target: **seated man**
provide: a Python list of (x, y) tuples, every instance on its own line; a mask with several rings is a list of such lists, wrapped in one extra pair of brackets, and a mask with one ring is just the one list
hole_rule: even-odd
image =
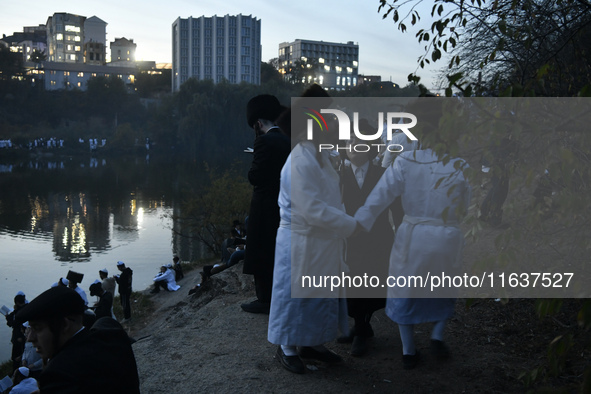
[(174, 256), (173, 259), (174, 268), (175, 274), (175, 281), (179, 281), (179, 280), (184, 278), (184, 275), (180, 259), (178, 256)]
[(90, 309), (94, 310), (95, 315), (97, 320), (103, 317), (112, 317), (113, 295), (102, 288), (102, 284), (99, 280), (95, 280), (91, 285), (89, 289), (90, 291), (90, 295), (99, 297), (99, 301)]
[(181, 287), (176, 284), (175, 277), (175, 272), (172, 267), (172, 264), (168, 264), (166, 265), (162, 265), (161, 268), (160, 273), (153, 279), (154, 283), (154, 289), (150, 292), (153, 294), (158, 293), (161, 287), (168, 291), (176, 291)]
[(245, 252), (246, 245), (242, 244), (236, 246), (236, 247), (231, 254), (230, 258), (227, 263), (219, 263), (212, 265), (205, 265), (200, 273), (201, 277), (201, 283), (196, 285), (189, 291), (189, 295), (194, 294), (201, 286), (201, 285), (213, 275), (218, 273), (244, 260)]
[(39, 386), (42, 394), (61, 393), (139, 393), (139, 380), (135, 358), (131, 346), (131, 340), (120, 324), (110, 317), (98, 319), (91, 329), (84, 327), (82, 323), (85, 306), (84, 301), (74, 290), (59, 286), (43, 292), (17, 314), (17, 319), (22, 322), (29, 321), (30, 329), (27, 340), (32, 342), (44, 359), (49, 360), (39, 379)]

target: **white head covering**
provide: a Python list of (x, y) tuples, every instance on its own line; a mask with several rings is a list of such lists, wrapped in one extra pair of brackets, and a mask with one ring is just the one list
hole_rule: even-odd
[(95, 279), (95, 280), (91, 285), (103, 283), (97, 279)]
[(102, 269), (98, 271), (108, 275), (108, 270), (105, 268)]
[(19, 367), (18, 369), (21, 374), (26, 377), (30, 376), (29, 375), (29, 369), (26, 367)]
[(120, 266), (125, 264), (121, 261), (118, 261), (117, 264), (117, 266)]

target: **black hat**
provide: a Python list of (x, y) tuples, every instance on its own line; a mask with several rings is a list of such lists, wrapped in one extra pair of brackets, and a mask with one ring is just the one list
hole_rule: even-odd
[(42, 293), (34, 299), (27, 305), (17, 312), (16, 319), (21, 322), (33, 320), (40, 320), (56, 317), (64, 317), (70, 315), (75, 315), (82, 314), (86, 308), (84, 301), (78, 293), (72, 289), (61, 286), (56, 286)]
[(251, 99), (247, 104), (246, 112), (248, 125), (252, 128), (258, 119), (265, 119), (274, 122), (284, 109), (281, 105), (276, 97), (268, 94), (262, 94), (264, 95), (259, 95)]
[(326, 90), (319, 85), (315, 83), (314, 83), (305, 90), (301, 97), (330, 97)]
[(77, 283), (81, 283), (83, 279), (84, 275), (85, 274), (83, 274), (69, 270), (67, 275), (66, 277), (69, 281)]

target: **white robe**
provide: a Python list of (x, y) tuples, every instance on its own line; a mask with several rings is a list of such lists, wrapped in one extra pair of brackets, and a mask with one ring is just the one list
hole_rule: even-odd
[(167, 268), (165, 272), (164, 273), (160, 273), (154, 278), (154, 282), (159, 281), (166, 281), (168, 290), (171, 291), (177, 291), (180, 287), (180, 285), (177, 285), (175, 279), (175, 272), (173, 269)]
[[(338, 335), (339, 328), (342, 332), (348, 331), (348, 320), (345, 300), (342, 293), (337, 292), (323, 298), (292, 298), (292, 278), (294, 278), (294, 290), (298, 297), (310, 296), (309, 289), (298, 288), (299, 275), (313, 275), (336, 274), (345, 269), (344, 260), (344, 240), (354, 232), (356, 221), (346, 214), (341, 199), (338, 175), (330, 163), (327, 152), (322, 152), (323, 167), (318, 164), (314, 147), (311, 143), (305, 142), (297, 145), (288, 158), (281, 172), (281, 187), (278, 202), (280, 209), (281, 223), (277, 235), (273, 287), (267, 339), (274, 344), (297, 346), (315, 346), (334, 340)], [(327, 289), (313, 289), (323, 294), (327, 296)], [(313, 296), (319, 295), (314, 291)]]
[[(461, 258), (464, 236), (458, 225), (460, 211), (466, 211), (470, 203), (471, 189), (461, 170), (454, 168), (466, 163), (461, 159), (451, 159), (445, 166), (430, 149), (402, 153), (386, 171), (367, 199), (364, 205), (356, 212), (355, 217), (365, 229), (371, 229), (376, 217), (401, 194), (405, 218), (397, 232), (390, 259), (389, 275), (409, 277), (414, 275), (426, 278), (427, 273), (435, 274), (442, 271), (451, 273), (458, 269)], [(389, 287), (386, 313), (394, 321), (400, 324), (415, 324), (424, 322), (439, 321), (451, 317), (454, 305), (453, 299), (446, 298), (430, 299), (428, 289), (403, 289), (399, 287)], [(421, 297), (417, 299), (402, 299), (406, 296)]]

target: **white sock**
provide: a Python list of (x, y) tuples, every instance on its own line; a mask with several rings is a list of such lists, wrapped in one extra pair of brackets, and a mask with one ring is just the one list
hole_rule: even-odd
[(281, 345), (282, 350), (285, 355), (288, 356), (295, 356), (297, 355), (297, 351), (296, 346), (291, 346)]
[(436, 340), (443, 341), (444, 336), (444, 332), (446, 325), (446, 320), (444, 320), (436, 322), (433, 328), (431, 336), (431, 339)]
[(414, 325), (406, 325), (398, 324), (400, 336), (402, 343), (403, 355), (416, 355), (416, 350), (414, 340)]

